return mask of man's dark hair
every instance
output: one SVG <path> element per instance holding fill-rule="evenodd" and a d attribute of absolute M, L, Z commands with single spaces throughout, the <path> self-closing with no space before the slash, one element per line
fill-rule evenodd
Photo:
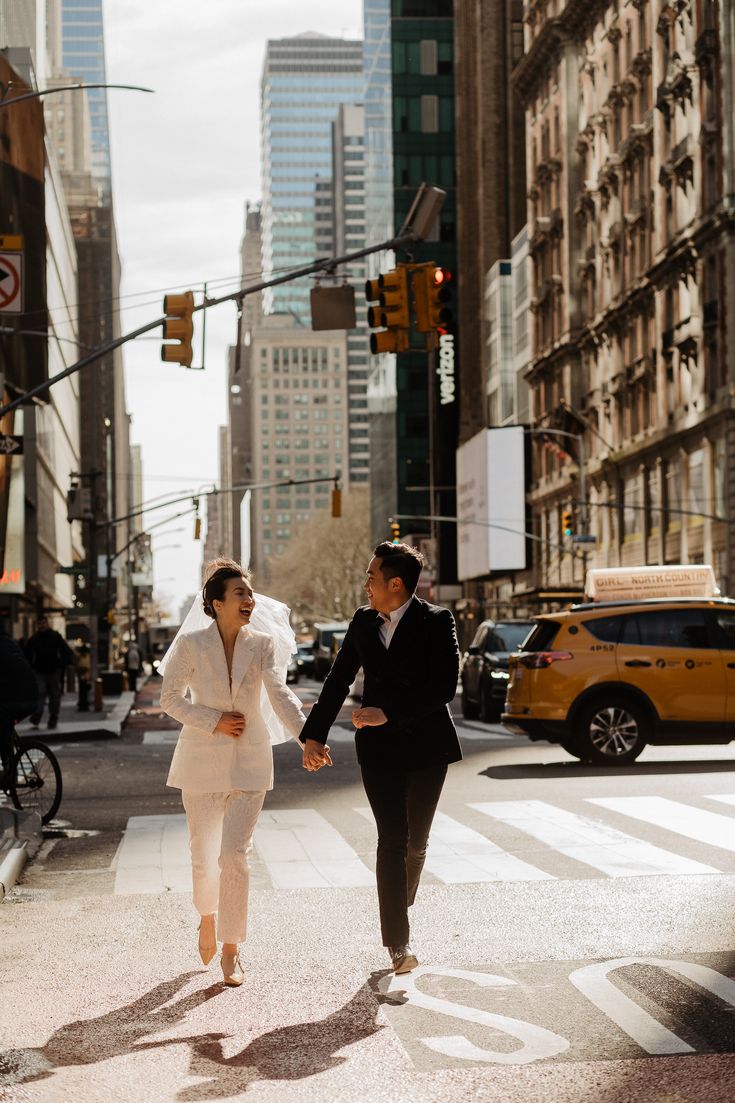
<path fill-rule="evenodd" d="M 423 554 L 415 548 L 407 544 L 385 541 L 378 544 L 374 551 L 374 556 L 380 560 L 380 570 L 386 582 L 395 577 L 399 577 L 403 582 L 406 588 L 411 594 L 415 592 L 424 562 Z"/>
<path fill-rule="evenodd" d="M 216 615 L 213 604 L 214 600 L 223 600 L 225 595 L 225 584 L 228 579 L 244 577 L 249 582 L 249 574 L 243 567 L 234 560 L 221 558 L 213 561 L 207 567 L 207 578 L 203 588 L 203 610 L 207 616 L 216 619 Z"/>

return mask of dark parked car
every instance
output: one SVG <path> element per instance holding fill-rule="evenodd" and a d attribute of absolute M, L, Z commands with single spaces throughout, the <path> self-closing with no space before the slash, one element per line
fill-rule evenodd
<path fill-rule="evenodd" d="M 321 681 L 325 678 L 331 667 L 334 656 L 332 649 L 332 639 L 335 633 L 341 633 L 343 637 L 350 623 L 346 621 L 334 621 L 314 624 L 315 639 L 313 648 L 314 656 L 314 678 Z"/>
<path fill-rule="evenodd" d="M 509 655 L 518 650 L 535 625 L 530 621 L 500 621 L 486 620 L 480 624 L 471 645 L 463 656 L 461 670 L 462 698 L 462 715 L 469 719 L 479 719 L 484 722 L 498 721 L 502 711 L 509 680 Z"/>
<path fill-rule="evenodd" d="M 287 675 L 286 679 L 287 683 L 297 683 L 301 674 L 300 665 L 300 661 L 297 655 L 291 655 L 289 659 L 287 670 Z"/>
<path fill-rule="evenodd" d="M 314 642 L 297 644 L 297 659 L 300 676 L 307 678 L 313 677 L 314 665 Z"/>

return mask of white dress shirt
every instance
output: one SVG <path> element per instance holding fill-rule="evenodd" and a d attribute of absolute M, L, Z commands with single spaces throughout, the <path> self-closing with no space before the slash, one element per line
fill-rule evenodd
<path fill-rule="evenodd" d="M 380 615 L 382 622 L 379 627 L 379 632 L 381 640 L 386 649 L 388 649 L 399 622 L 413 600 L 413 595 L 408 601 L 398 608 L 388 613 L 381 612 Z"/>

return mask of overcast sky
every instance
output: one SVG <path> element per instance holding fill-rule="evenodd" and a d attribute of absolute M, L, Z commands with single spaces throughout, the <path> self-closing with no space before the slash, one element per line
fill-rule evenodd
<path fill-rule="evenodd" d="M 109 91 L 114 203 L 123 273 L 123 333 L 161 316 L 164 291 L 211 285 L 210 296 L 236 290 L 245 201 L 260 199 L 259 126 L 259 84 L 266 40 L 308 31 L 362 38 L 362 0 L 210 0 L 205 5 L 183 0 L 106 0 L 104 7 L 108 81 L 148 86 L 155 94 Z M 210 484 L 217 479 L 217 427 L 225 421 L 225 352 L 235 335 L 235 310 L 228 303 L 207 312 L 206 372 L 197 372 L 160 362 L 160 334 L 125 345 L 128 407 L 132 415 L 132 440 L 143 447 L 145 500 Z M 198 587 L 202 545 L 193 541 L 193 520 L 188 517 L 161 528 L 154 541 L 156 592 L 170 596 L 172 610 Z M 195 331 L 195 365 L 201 363 L 201 313 Z M 187 504 L 149 515 L 149 524 L 185 508 Z"/>

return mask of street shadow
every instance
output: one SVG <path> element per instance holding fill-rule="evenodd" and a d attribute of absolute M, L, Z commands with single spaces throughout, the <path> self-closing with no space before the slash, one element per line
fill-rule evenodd
<path fill-rule="evenodd" d="M 146 1041 L 147 1036 L 170 1030 L 184 1022 L 187 1015 L 214 997 L 229 992 L 219 983 L 175 999 L 179 991 L 198 973 L 190 972 L 158 985 L 133 1002 L 96 1018 L 82 1019 L 61 1026 L 42 1048 L 11 1049 L 0 1053 L 0 1090 L 50 1079 L 58 1069 L 94 1064 L 116 1057 L 181 1045 L 190 1046 L 190 1073 L 204 1081 L 182 1090 L 177 1097 L 182 1103 L 238 1097 L 254 1081 L 297 1081 L 340 1066 L 348 1059 L 338 1054 L 343 1048 L 368 1038 L 384 1027 L 377 1023 L 378 1005 L 370 985 L 364 984 L 344 1006 L 320 1019 L 280 1027 L 258 1037 L 232 1056 L 226 1057 L 221 1043 L 233 1035 L 213 1032 Z"/>
<path fill-rule="evenodd" d="M 514 765 L 491 766 L 479 772 L 479 776 L 502 780 L 537 778 L 542 779 L 624 776 L 632 777 L 667 774 L 675 775 L 682 774 L 726 772 L 735 772 L 735 760 L 731 760 L 635 762 L 626 766 L 612 766 L 588 764 L 573 759 L 567 762 L 541 763 L 521 763 Z"/>
<path fill-rule="evenodd" d="M 199 1101 L 239 1097 L 251 1084 L 261 1080 L 287 1082 L 305 1079 L 338 1067 L 348 1059 L 339 1052 L 346 1047 L 367 1039 L 385 1027 L 376 1021 L 379 1009 L 370 983 L 363 984 L 346 1004 L 323 1018 L 277 1028 L 254 1039 L 239 1052 L 226 1058 L 220 1040 L 213 1034 L 192 1045 L 190 1076 L 209 1078 L 183 1090 L 176 1096 L 180 1103 L 199 1103 Z"/>
<path fill-rule="evenodd" d="M 211 1035 L 143 1041 L 146 1036 L 170 1029 L 181 1023 L 191 1011 L 224 991 L 221 983 L 196 991 L 171 1003 L 182 988 L 198 973 L 187 972 L 174 979 L 161 983 L 131 1003 L 95 1018 L 81 1019 L 64 1025 L 55 1032 L 44 1046 L 36 1049 L 13 1049 L 0 1053 L 0 1089 L 14 1085 L 35 1082 L 51 1077 L 57 1069 L 74 1066 L 89 1065 L 112 1058 L 142 1051 L 187 1043 L 200 1045 L 204 1039 L 213 1044 L 225 1035 Z"/>

